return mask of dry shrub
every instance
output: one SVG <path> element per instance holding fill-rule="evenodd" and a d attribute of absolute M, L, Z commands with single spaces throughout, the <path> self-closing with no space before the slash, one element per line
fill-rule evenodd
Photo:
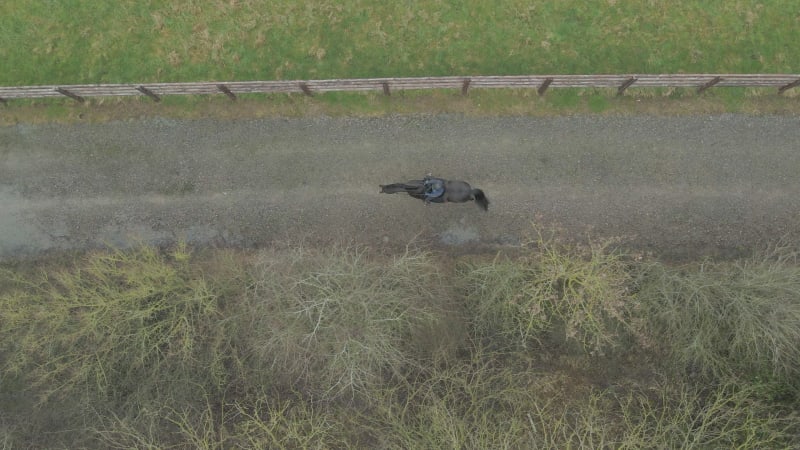
<path fill-rule="evenodd" d="M 319 251 L 296 247 L 285 251 L 267 251 L 262 255 L 250 294 L 254 319 L 250 343 L 256 356 L 285 389 L 301 391 L 315 399 L 355 398 L 388 378 L 399 376 L 408 368 L 420 363 L 420 353 L 411 345 L 415 335 L 435 326 L 441 318 L 442 306 L 450 301 L 450 293 L 437 263 L 429 253 L 410 249 L 399 255 L 384 259 L 357 248 L 336 248 Z"/>
<path fill-rule="evenodd" d="M 779 389 L 791 391 L 782 393 L 797 395 L 800 389 L 800 267 L 797 263 L 796 253 L 787 248 L 778 248 L 740 261 L 709 262 L 673 267 L 659 264 L 648 267 L 642 278 L 640 296 L 651 333 L 678 368 L 692 374 L 716 380 L 735 378 L 758 383 L 777 383 Z"/>
<path fill-rule="evenodd" d="M 591 245 L 587 247 L 568 246 L 545 240 L 540 236 L 525 255 L 515 259 L 510 259 L 499 256 L 489 263 L 473 262 L 461 265 L 459 272 L 464 281 L 474 331 L 481 337 L 495 339 L 515 347 L 542 346 L 544 335 L 562 334 L 556 339 L 577 345 L 590 354 L 601 354 L 620 343 L 620 333 L 634 331 L 634 297 L 629 290 L 632 285 L 632 278 L 620 256 L 607 250 L 608 243 Z"/>
<path fill-rule="evenodd" d="M 101 395 L 125 399 L 148 385 L 169 382 L 161 378 L 166 372 L 172 377 L 190 374 L 199 367 L 207 368 L 210 375 L 217 374 L 221 378 L 206 380 L 213 385 L 224 384 L 224 371 L 218 368 L 223 364 L 224 352 L 208 348 L 208 337 L 214 335 L 214 325 L 220 318 L 214 286 L 190 265 L 190 253 L 186 247 L 178 246 L 166 255 L 153 247 L 142 247 L 132 251 L 97 251 L 86 256 L 74 267 L 30 278 L 16 277 L 17 287 L 6 292 L 0 299 L 4 315 L 0 327 L 4 336 L 14 335 L 14 341 L 4 339 L 7 357 L 3 368 L 10 373 L 21 373 L 44 399 L 51 395 L 64 396 L 87 390 Z"/>

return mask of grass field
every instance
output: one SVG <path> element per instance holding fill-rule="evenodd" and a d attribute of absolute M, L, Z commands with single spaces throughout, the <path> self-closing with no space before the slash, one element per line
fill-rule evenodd
<path fill-rule="evenodd" d="M 412 247 L 394 253 L 355 247 L 312 249 L 297 245 L 255 251 L 140 248 L 128 251 L 105 251 L 4 265 L 0 279 L 0 441 L 4 447 L 178 448 L 790 448 L 800 444 L 800 353 L 794 344 L 800 331 L 800 266 L 792 248 L 778 248 L 743 260 L 673 265 L 616 254 L 604 243 L 582 247 L 539 238 L 508 254 L 455 257 Z"/>
<path fill-rule="evenodd" d="M 800 39 L 796 3 L 790 0 L 755 1 L 683 0 L 678 2 L 607 0 L 533 2 L 518 0 L 450 2 L 434 1 L 375 2 L 362 0 L 268 1 L 246 0 L 149 1 L 127 0 L 100 2 L 92 0 L 6 0 L 0 6 L 0 55 L 6 69 L 0 72 L 0 85 L 149 82 L 213 80 L 254 80 L 474 74 L 499 75 L 541 73 L 654 73 L 691 72 L 800 73 L 795 45 Z"/>
<path fill-rule="evenodd" d="M 88 0 L 10 0 L 0 3 L 0 56 L 6 69 L 0 72 L 0 85 L 302 79 L 398 76 L 696 72 L 800 73 L 795 44 L 800 38 L 796 8 L 792 0 L 757 1 L 683 0 L 679 2 L 607 0 L 532 2 L 517 0 L 453 2 L 430 1 L 374 2 L 361 0 L 309 1 L 204 0 L 171 2 L 161 0 L 104 2 Z M 612 90 L 550 91 L 545 99 L 537 99 L 534 92 L 471 92 L 468 100 L 451 93 L 410 93 L 386 99 L 377 94 L 325 94 L 311 101 L 283 96 L 246 96 L 235 107 L 209 99 L 173 99 L 154 106 L 148 99 L 99 99 L 80 106 L 67 99 L 12 102 L 16 106 L 0 119 L 4 122 L 103 120 L 153 114 L 176 116 L 259 116 L 420 113 L 515 114 L 598 113 L 704 113 L 726 111 L 753 113 L 797 113 L 796 89 L 777 99 L 773 89 L 719 89 L 706 92 L 700 102 L 690 89 L 629 89 L 624 99 L 614 99 Z"/>

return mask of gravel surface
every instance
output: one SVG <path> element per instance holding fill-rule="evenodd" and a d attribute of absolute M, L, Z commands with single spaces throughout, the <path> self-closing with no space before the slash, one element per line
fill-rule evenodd
<path fill-rule="evenodd" d="M 288 240 L 320 244 L 340 239 L 377 246 L 398 246 L 413 240 L 463 251 L 516 244 L 532 233 L 532 223 L 558 228 L 575 239 L 619 237 L 624 246 L 668 258 L 736 255 L 773 240 L 800 238 L 800 117 L 727 115 L 682 117 L 640 117 L 474 118 L 450 115 L 371 118 L 264 119 L 227 121 L 154 119 L 83 125 L 20 125 L 0 128 L 0 259 L 7 259 L 49 251 L 144 242 L 159 244 L 182 239 L 195 244 L 257 246 Z M 492 202 L 487 214 L 473 204 L 426 205 L 407 196 L 378 194 L 378 185 L 420 177 L 429 171 L 444 178 L 463 179 L 484 190 Z"/>

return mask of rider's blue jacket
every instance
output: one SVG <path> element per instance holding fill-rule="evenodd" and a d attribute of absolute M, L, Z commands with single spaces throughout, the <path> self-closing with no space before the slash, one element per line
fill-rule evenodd
<path fill-rule="evenodd" d="M 425 186 L 425 196 L 427 200 L 429 200 L 440 197 L 444 194 L 444 180 L 430 177 L 429 179 L 427 176 L 424 182 Z"/>

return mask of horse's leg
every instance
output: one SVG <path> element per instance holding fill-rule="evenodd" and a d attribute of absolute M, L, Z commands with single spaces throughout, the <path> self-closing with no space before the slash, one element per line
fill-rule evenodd
<path fill-rule="evenodd" d="M 420 180 L 413 180 L 406 183 L 396 183 L 385 185 L 380 185 L 381 189 L 380 193 L 384 193 L 391 194 L 401 192 L 407 193 L 410 195 L 415 196 L 424 195 L 424 190 L 425 188 L 423 182 Z"/>
<path fill-rule="evenodd" d="M 385 185 L 380 185 L 380 193 L 384 193 L 391 194 L 401 192 L 407 192 L 413 189 L 413 186 L 410 186 L 403 183 L 395 183 L 391 184 Z"/>

